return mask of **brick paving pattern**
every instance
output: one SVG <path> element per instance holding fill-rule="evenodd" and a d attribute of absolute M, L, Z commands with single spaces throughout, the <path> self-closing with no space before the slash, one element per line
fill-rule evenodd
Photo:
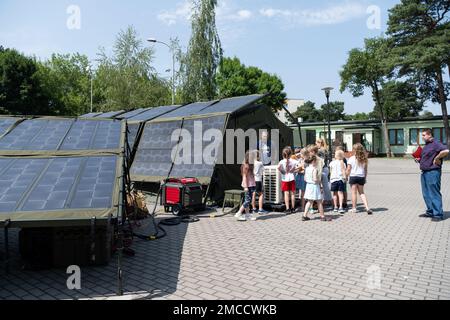
<path fill-rule="evenodd" d="M 417 216 L 424 211 L 417 168 L 413 161 L 403 160 L 372 159 L 370 164 L 367 194 L 375 215 L 369 216 L 364 213 L 349 213 L 342 217 L 337 215 L 328 223 L 318 221 L 301 222 L 300 215 L 285 216 L 279 213 L 273 213 L 254 222 L 237 223 L 231 216 L 216 219 L 204 218 L 197 223 L 166 227 L 169 236 L 154 242 L 135 240 L 133 247 L 136 251 L 136 257 L 124 257 L 124 282 L 127 299 L 296 299 L 450 299 L 450 172 L 448 166 L 443 174 L 442 192 L 444 196 L 445 222 L 434 222 Z M 116 299 L 116 256 L 107 267 L 82 268 L 82 289 L 76 292 L 66 288 L 67 274 L 59 269 L 38 272 L 22 271 L 18 254 L 17 231 L 11 231 L 11 251 L 15 255 L 8 275 L 0 268 L 0 299 L 27 299 L 40 300 L 63 299 Z M 3 231 L 0 231 L 0 251 L 3 251 Z M 379 270 L 379 274 L 371 273 L 372 269 Z"/>

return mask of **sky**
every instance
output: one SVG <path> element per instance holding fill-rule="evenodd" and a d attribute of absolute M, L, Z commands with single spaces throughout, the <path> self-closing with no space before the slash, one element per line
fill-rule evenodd
<path fill-rule="evenodd" d="M 330 86 L 336 88 L 332 93 L 331 100 L 345 101 L 345 113 L 370 112 L 373 108 L 373 102 L 369 90 L 363 97 L 355 98 L 347 92 L 339 93 L 340 80 L 339 72 L 346 61 L 348 53 L 352 48 L 363 47 L 364 38 L 379 36 L 385 32 L 389 9 L 401 1 L 390 0 L 351 0 L 317 1 L 269 0 L 219 0 L 216 12 L 217 25 L 225 56 L 239 58 L 245 65 L 258 67 L 265 71 L 278 75 L 283 81 L 288 98 L 310 100 L 320 106 L 327 101 L 321 88 Z M 52 53 L 83 53 L 94 62 L 101 47 L 110 52 L 117 33 L 130 25 L 134 26 L 143 40 L 152 37 L 165 42 L 177 37 L 184 49 L 188 46 L 191 30 L 191 0 L 130 0 L 126 1 L 112 0 L 42 0 L 38 1 L 24 0 L 0 0 L 0 44 L 43 59 L 50 57 Z M 171 68 L 171 56 L 167 47 L 156 44 L 154 67 L 163 77 L 171 77 L 164 71 Z M 439 115 L 439 106 L 431 105 L 427 110 Z"/>

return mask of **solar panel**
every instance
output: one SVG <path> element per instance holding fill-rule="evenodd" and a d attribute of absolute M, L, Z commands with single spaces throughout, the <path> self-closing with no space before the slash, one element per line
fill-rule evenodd
<path fill-rule="evenodd" d="M 111 118 L 112 119 L 119 115 L 123 114 L 126 111 L 122 110 L 120 111 L 112 111 L 101 114 L 95 117 L 96 118 L 100 118 L 107 119 Z"/>
<path fill-rule="evenodd" d="M 0 118 L 0 136 L 1 136 L 6 133 L 7 130 L 19 120 L 16 118 Z"/>
<path fill-rule="evenodd" d="M 87 150 L 110 149 L 116 149 L 120 147 L 121 127 L 121 121 L 109 121 L 101 120 L 103 121 L 87 120 L 78 120 L 73 125 L 62 145 L 60 150 Z"/>
<path fill-rule="evenodd" d="M 138 150 L 131 169 L 131 175 L 150 176 L 166 176 L 169 172 L 172 162 L 171 153 L 178 141 L 172 141 L 172 135 L 174 131 L 181 128 L 181 121 L 174 121 L 170 122 L 152 123 L 147 123 L 143 134 L 141 138 Z"/>
<path fill-rule="evenodd" d="M 214 113 L 233 113 L 238 111 L 242 108 L 249 105 L 256 103 L 264 97 L 263 95 L 249 95 L 251 96 L 236 97 L 234 98 L 224 99 L 213 105 L 197 113 L 199 115 Z"/>
<path fill-rule="evenodd" d="M 183 127 L 183 129 L 188 130 L 193 140 L 191 147 L 191 159 L 186 163 L 182 162 L 178 164 L 175 164 L 171 173 L 171 177 L 187 177 L 191 176 L 201 178 L 211 178 L 214 170 L 214 163 L 206 163 L 203 158 L 203 153 L 200 159 L 200 163 L 196 163 L 195 158 L 196 154 L 195 146 L 202 146 L 202 152 L 206 150 L 206 147 L 212 143 L 212 141 L 204 141 L 203 136 L 206 131 L 213 129 L 220 131 L 222 138 L 226 119 L 225 115 L 221 116 L 217 116 L 199 119 L 189 120 L 185 120 Z M 202 134 L 196 136 L 194 133 L 194 126 L 196 125 L 200 128 L 201 123 Z M 219 154 L 208 154 L 212 159 L 216 159 Z"/>
<path fill-rule="evenodd" d="M 59 145 L 68 131 L 74 120 L 54 120 L 34 119 L 32 120 L 27 120 L 22 122 L 7 135 L 0 139 L 0 150 L 56 150 Z"/>
<path fill-rule="evenodd" d="M 138 179 L 142 177 L 150 177 L 146 180 L 152 181 L 151 177 L 159 178 L 168 176 L 172 163 L 172 152 L 177 150 L 176 146 L 180 135 L 174 131 L 181 128 L 182 120 L 179 121 L 157 122 L 151 122 L 146 124 L 131 170 L 132 176 Z M 203 134 L 210 129 L 215 129 L 219 130 L 222 137 L 226 119 L 225 115 L 197 119 L 185 120 L 182 127 L 189 132 L 193 140 L 190 146 L 191 159 L 186 163 L 174 164 L 170 177 L 183 177 L 190 176 L 211 178 L 214 168 L 213 164 L 205 164 L 201 158 L 200 163 L 195 163 L 194 158 L 195 151 L 194 146 L 203 146 L 203 150 L 212 141 L 203 141 Z M 202 134 L 195 136 L 194 129 L 195 124 L 202 126 L 201 130 Z M 178 151 L 182 154 L 182 150 Z"/>
<path fill-rule="evenodd" d="M 98 112 L 94 113 L 90 113 L 80 116 L 80 118 L 93 118 L 98 116 L 102 114 L 101 112 Z"/>
<path fill-rule="evenodd" d="M 158 119 L 181 118 L 187 117 L 198 114 L 204 109 L 208 107 L 215 102 L 198 102 L 200 103 L 195 103 L 191 104 L 178 108 L 178 109 L 166 114 L 159 116 Z"/>
<path fill-rule="evenodd" d="M 128 145 L 131 147 L 129 148 L 133 148 L 137 137 L 137 135 L 140 125 L 139 123 L 132 123 L 128 125 Z"/>
<path fill-rule="evenodd" d="M 118 115 L 114 118 L 119 119 L 129 119 L 138 115 L 148 110 L 149 109 L 141 109 L 143 108 L 135 110 L 122 114 Z"/>
<path fill-rule="evenodd" d="M 39 216 L 38 212 L 43 211 L 77 209 L 98 209 L 111 208 L 116 175 L 117 156 L 105 156 L 100 157 L 58 158 L 28 159 L 19 158 L 11 159 L 0 159 L 0 220 L 2 213 L 25 212 L 37 212 L 36 216 Z"/>
<path fill-rule="evenodd" d="M 133 117 L 128 119 L 130 121 L 149 121 L 159 117 L 163 115 L 179 108 L 181 106 L 166 106 L 162 107 L 158 107 L 149 109 L 146 111 Z"/>

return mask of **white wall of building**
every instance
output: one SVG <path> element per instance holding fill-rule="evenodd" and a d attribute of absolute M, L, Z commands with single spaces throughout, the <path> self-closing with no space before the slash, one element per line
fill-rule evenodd
<path fill-rule="evenodd" d="M 293 113 L 297 111 L 297 109 L 305 104 L 305 100 L 301 99 L 287 99 L 286 102 L 286 106 L 289 111 L 289 112 Z M 277 115 L 280 120 L 281 121 L 286 124 L 291 124 L 291 122 L 287 115 L 285 110 L 280 110 Z"/>

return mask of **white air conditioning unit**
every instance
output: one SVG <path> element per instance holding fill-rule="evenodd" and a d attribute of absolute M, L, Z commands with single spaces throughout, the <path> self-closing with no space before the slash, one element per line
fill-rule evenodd
<path fill-rule="evenodd" d="M 278 166 L 266 166 L 264 170 L 264 200 L 266 204 L 283 204 L 284 200 L 283 193 L 281 189 L 281 174 L 278 169 Z"/>

